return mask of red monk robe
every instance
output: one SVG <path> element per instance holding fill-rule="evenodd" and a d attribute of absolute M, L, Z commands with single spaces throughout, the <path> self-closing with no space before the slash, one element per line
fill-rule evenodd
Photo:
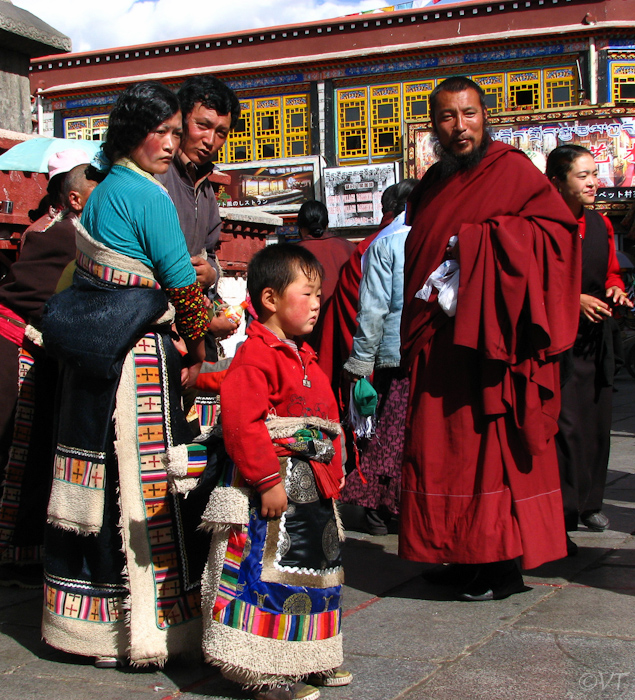
<path fill-rule="evenodd" d="M 413 225 L 406 244 L 404 309 L 402 319 L 402 355 L 412 374 L 404 456 L 400 533 L 400 556 L 417 561 L 478 564 L 520 558 L 524 569 L 566 556 L 566 541 L 554 438 L 560 405 L 558 354 L 574 344 L 579 315 L 580 252 L 575 219 L 549 182 L 521 151 L 494 141 L 476 169 L 438 182 L 438 166 L 432 166 L 410 197 L 408 222 Z M 436 303 L 436 294 L 427 302 L 414 297 L 432 272 L 442 262 L 450 236 L 458 235 L 460 282 L 456 318 L 449 318 Z"/>
<path fill-rule="evenodd" d="M 330 380 L 334 393 L 340 402 L 340 375 L 344 364 L 350 355 L 354 336 L 357 328 L 357 317 L 360 285 L 362 277 L 361 259 L 363 255 L 381 230 L 394 220 L 393 212 L 387 212 L 383 216 L 378 230 L 360 242 L 351 256 L 341 269 L 339 279 L 334 292 L 327 305 L 322 309 L 323 321 L 318 353 L 318 363 Z"/>

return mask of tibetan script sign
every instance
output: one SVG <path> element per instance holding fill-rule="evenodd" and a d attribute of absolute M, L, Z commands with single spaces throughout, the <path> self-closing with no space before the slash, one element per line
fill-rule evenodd
<path fill-rule="evenodd" d="M 510 144 L 524 151 L 544 173 L 548 153 L 558 146 L 574 144 L 587 148 L 593 155 L 598 167 L 599 188 L 596 199 L 596 209 L 623 209 L 635 200 L 635 107 L 624 107 L 578 107 L 565 110 L 499 115 L 490 117 L 490 129 L 494 139 Z M 405 157 L 405 176 L 419 178 L 436 159 L 430 122 L 408 122 L 408 136 Z"/>

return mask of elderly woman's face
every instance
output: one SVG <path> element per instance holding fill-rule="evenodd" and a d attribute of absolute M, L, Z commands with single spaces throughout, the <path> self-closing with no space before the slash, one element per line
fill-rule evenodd
<path fill-rule="evenodd" d="M 152 174 L 163 174 L 167 171 L 174 156 L 180 145 L 183 134 L 181 112 L 179 111 L 150 131 L 142 142 L 131 151 L 130 156 L 140 168 Z"/>

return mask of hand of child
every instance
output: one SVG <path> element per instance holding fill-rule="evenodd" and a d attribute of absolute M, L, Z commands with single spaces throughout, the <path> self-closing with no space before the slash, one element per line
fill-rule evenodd
<path fill-rule="evenodd" d="M 281 482 L 261 493 L 261 513 L 262 517 L 275 518 L 279 518 L 287 509 L 287 494 Z"/>
<path fill-rule="evenodd" d="M 177 350 L 183 356 L 187 355 L 188 351 L 187 346 L 182 336 L 179 335 L 174 324 L 172 324 L 172 341 Z"/>
<path fill-rule="evenodd" d="M 221 311 L 211 318 L 209 323 L 208 330 L 210 332 L 217 338 L 221 340 L 226 338 L 233 334 L 237 331 L 238 325 L 232 321 Z"/>
<path fill-rule="evenodd" d="M 200 372 L 203 363 L 198 362 L 188 366 L 181 369 L 181 385 L 182 389 L 187 389 L 191 388 L 195 384 Z"/>

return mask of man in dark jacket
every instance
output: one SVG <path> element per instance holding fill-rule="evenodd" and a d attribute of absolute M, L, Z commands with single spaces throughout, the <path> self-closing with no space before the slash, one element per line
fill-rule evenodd
<path fill-rule="evenodd" d="M 180 148 L 167 173 L 158 178 L 167 189 L 177 209 L 179 219 L 199 282 L 207 289 L 214 288 L 218 278 L 219 270 L 215 252 L 220 236 L 221 221 L 218 206 L 210 177 L 214 167 L 212 160 L 225 143 L 230 131 L 236 124 L 240 115 L 240 104 L 234 92 L 222 82 L 213 76 L 202 75 L 192 77 L 185 81 L 178 93 L 182 113 L 184 133 Z"/>

